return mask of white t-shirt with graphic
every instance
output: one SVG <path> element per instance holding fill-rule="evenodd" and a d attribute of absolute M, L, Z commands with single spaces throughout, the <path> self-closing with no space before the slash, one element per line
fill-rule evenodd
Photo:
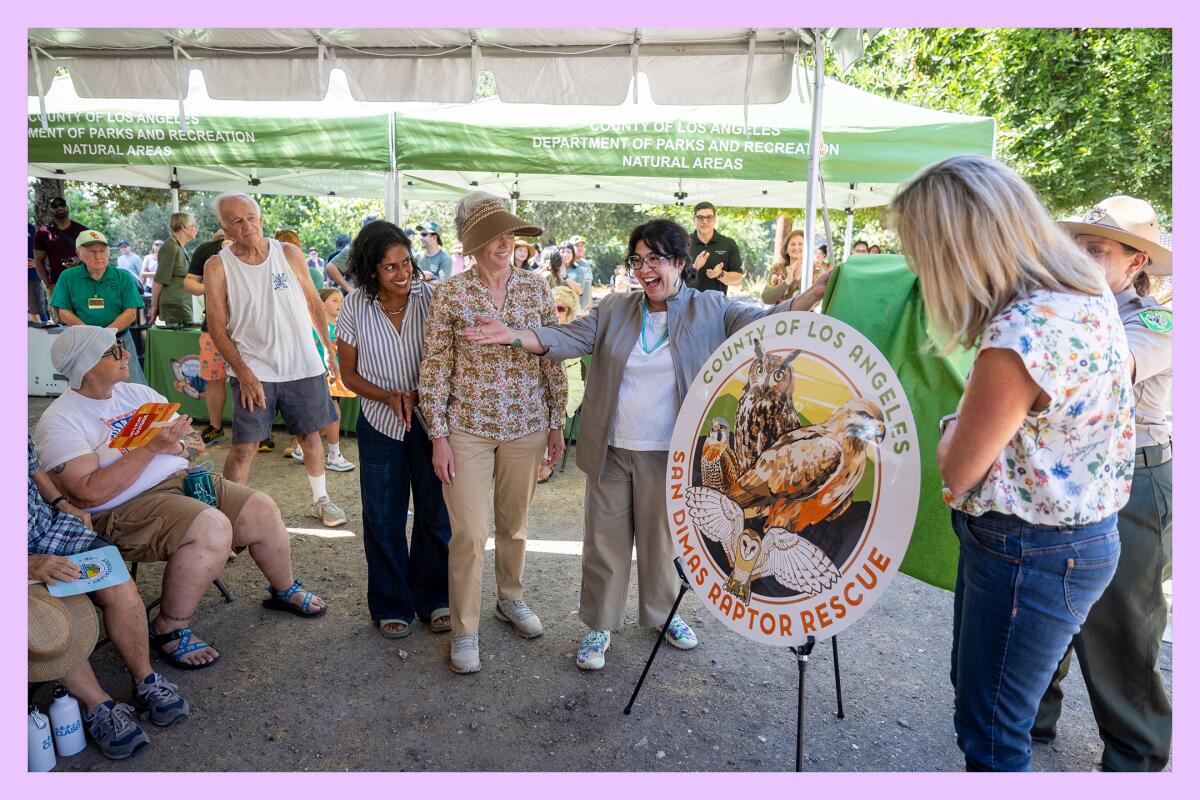
<path fill-rule="evenodd" d="M 38 422 L 34 436 L 35 447 L 43 467 L 48 470 L 88 453 L 96 453 L 101 468 L 109 466 L 128 451 L 124 449 L 112 449 L 108 445 L 144 403 L 165 403 L 167 399 L 147 386 L 122 382 L 114 385 L 111 397 L 106 399 L 91 399 L 71 389 L 51 403 Z M 187 468 L 189 462 L 181 456 L 160 453 L 153 458 L 138 478 L 126 489 L 105 503 L 85 509 L 90 513 L 115 507 L 156 485 L 174 473 Z"/>

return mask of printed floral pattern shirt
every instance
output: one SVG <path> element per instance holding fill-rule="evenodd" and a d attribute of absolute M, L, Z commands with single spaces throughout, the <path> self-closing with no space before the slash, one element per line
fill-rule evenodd
<path fill-rule="evenodd" d="M 474 267 L 447 279 L 436 289 L 426 325 L 424 355 L 420 373 L 421 407 L 430 426 L 430 438 L 446 437 L 452 427 L 482 438 L 510 441 L 547 428 L 562 428 L 569 387 L 561 363 L 540 358 L 516 348 L 470 342 L 462 335 L 465 328 L 475 324 L 476 315 L 494 318 L 513 329 L 527 329 L 555 324 L 556 314 L 549 287 L 541 277 L 523 270 L 513 270 L 507 284 L 507 295 L 502 309 L 497 309 Z"/>
<path fill-rule="evenodd" d="M 1031 377 L 1051 399 L 1043 411 L 1028 414 L 980 485 L 956 498 L 944 487 L 947 504 L 975 517 L 991 510 L 1013 515 L 1033 524 L 1075 526 L 1096 522 L 1118 511 L 1128 500 L 1134 468 L 1135 432 L 1127 344 L 1114 298 L 1109 292 L 1094 296 L 1037 290 L 997 315 L 983 334 L 980 348 L 1003 347 L 1019 353 Z"/>

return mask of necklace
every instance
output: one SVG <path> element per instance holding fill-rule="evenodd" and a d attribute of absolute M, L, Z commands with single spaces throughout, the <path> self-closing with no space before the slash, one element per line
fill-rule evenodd
<path fill-rule="evenodd" d="M 380 309 L 386 314 L 393 316 L 401 314 L 407 309 L 407 299 L 404 303 L 398 310 L 393 311 L 388 309 L 383 305 L 382 301 L 377 299 Z"/>
<path fill-rule="evenodd" d="M 662 335 L 658 342 L 652 346 L 648 346 L 647 341 L 648 311 L 648 303 L 642 302 L 642 319 L 640 337 L 640 344 L 643 351 L 647 355 L 653 353 L 666 343 L 669 337 L 669 330 L 664 330 Z"/>

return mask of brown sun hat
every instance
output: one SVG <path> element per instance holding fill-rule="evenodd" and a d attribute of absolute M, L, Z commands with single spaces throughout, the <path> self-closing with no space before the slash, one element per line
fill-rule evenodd
<path fill-rule="evenodd" d="M 1162 236 L 1154 209 L 1147 201 L 1127 196 L 1119 195 L 1105 199 L 1098 204 L 1080 220 L 1069 220 L 1062 223 L 1072 235 L 1091 235 L 1110 239 L 1146 253 L 1150 260 L 1144 269 L 1148 274 L 1160 276 L 1172 275 L 1172 251 L 1161 244 Z"/>
<path fill-rule="evenodd" d="M 510 232 L 520 236 L 540 236 L 543 230 L 511 214 L 501 199 L 483 201 L 457 229 L 462 245 L 463 255 L 471 255 L 496 238 Z"/>
<path fill-rule="evenodd" d="M 44 682 L 58 679 L 68 674 L 85 662 L 94 650 L 99 638 L 99 624 L 95 609 L 90 599 L 83 594 L 60 598 L 51 596 L 43 583 L 28 586 L 28 681 L 33 682 Z"/>

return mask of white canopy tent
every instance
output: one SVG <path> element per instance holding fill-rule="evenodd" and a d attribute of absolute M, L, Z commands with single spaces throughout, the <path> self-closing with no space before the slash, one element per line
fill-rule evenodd
<path fill-rule="evenodd" d="M 406 117 L 518 125 L 537 118 L 596 117 L 597 107 L 611 120 L 720 119 L 734 125 L 807 129 L 806 170 L 785 170 L 768 178 L 565 173 L 534 169 L 488 172 L 484 161 L 452 169 L 424 169 L 398 146 L 388 171 L 211 164 L 105 165 L 40 161 L 30 164 L 31 175 L 203 190 L 249 189 L 257 192 L 386 197 L 389 219 L 401 219 L 404 199 L 452 199 L 475 187 L 522 199 L 654 203 L 706 199 L 722 205 L 804 207 L 809 264 L 815 244 L 812 228 L 818 203 L 848 209 L 885 203 L 900 179 L 820 183 L 821 146 L 837 127 L 880 131 L 901 123 L 947 125 L 955 116 L 894 103 L 823 79 L 824 44 L 830 44 L 843 65 L 862 55 L 864 29 L 444 29 L 440 30 L 372 29 L 124 29 L 59 29 L 29 30 L 29 112 L 42 118 L 65 111 L 114 109 L 131 102 L 160 114 L 174 113 L 183 129 L 194 116 L 342 117 L 396 112 Z M 481 72 L 491 72 L 498 96 L 476 99 Z M 809 51 L 815 68 L 811 77 L 799 66 Z M 70 79 L 52 78 L 58 67 L 66 67 Z"/>

